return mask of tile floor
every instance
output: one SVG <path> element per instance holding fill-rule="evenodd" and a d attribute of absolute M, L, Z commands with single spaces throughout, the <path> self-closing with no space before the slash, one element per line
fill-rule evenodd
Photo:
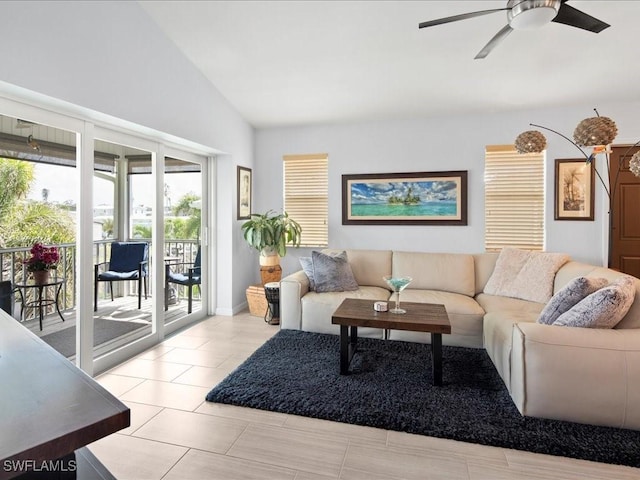
<path fill-rule="evenodd" d="M 276 413 L 209 403 L 204 400 L 206 393 L 236 367 L 280 327 L 266 325 L 262 319 L 245 313 L 232 317 L 216 316 L 203 321 L 98 377 L 99 382 L 131 408 L 131 427 L 89 445 L 90 449 L 118 479 L 204 480 L 269 479 L 310 480 L 343 479 L 347 480 L 444 479 L 479 480 L 579 479 L 622 480 L 640 479 L 640 469 L 522 452 Z"/>

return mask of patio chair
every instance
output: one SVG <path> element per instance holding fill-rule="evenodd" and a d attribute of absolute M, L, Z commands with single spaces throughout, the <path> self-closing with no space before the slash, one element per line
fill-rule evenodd
<path fill-rule="evenodd" d="M 0 281 L 0 308 L 6 312 L 13 317 L 14 293 L 15 290 L 10 279 L 5 281 Z"/>
<path fill-rule="evenodd" d="M 149 246 L 148 242 L 113 242 L 111 245 L 110 261 L 96 264 L 94 268 L 94 311 L 97 311 L 98 295 L 98 288 L 99 282 L 110 282 L 111 300 L 114 301 L 113 292 L 113 282 L 122 281 L 138 281 L 138 309 L 141 309 L 141 302 L 142 288 L 144 283 L 144 289 L 145 299 L 147 299 L 148 262 Z M 106 271 L 99 271 L 104 267 Z"/>
<path fill-rule="evenodd" d="M 188 291 L 188 314 L 192 313 L 193 287 L 197 286 L 199 293 L 201 294 L 200 288 L 201 280 L 201 249 L 199 246 L 194 262 L 165 263 L 165 311 L 168 310 L 169 298 L 169 291 L 171 283 L 187 287 Z"/>

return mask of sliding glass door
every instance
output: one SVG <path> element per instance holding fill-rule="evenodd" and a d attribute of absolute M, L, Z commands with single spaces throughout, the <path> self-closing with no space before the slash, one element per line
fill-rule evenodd
<path fill-rule="evenodd" d="M 109 152 L 115 156 L 113 162 L 107 168 L 96 161 L 94 165 L 93 212 L 93 230 L 94 308 L 93 319 L 94 341 L 94 357 L 100 357 L 152 333 L 153 275 L 150 252 L 153 241 L 152 229 L 153 191 L 151 185 L 133 185 L 123 173 L 128 171 L 130 157 L 152 157 L 150 152 L 119 143 L 96 140 L 96 151 Z"/>
<path fill-rule="evenodd" d="M 10 282 L 14 292 L 7 305 L 9 312 L 27 328 L 65 356 L 75 356 L 75 303 L 76 211 L 79 199 L 79 190 L 76 175 L 76 133 L 36 121 L 0 114 L 0 281 Z"/>
<path fill-rule="evenodd" d="M 205 167 L 205 161 L 190 156 L 183 152 L 172 152 L 175 156 L 165 156 L 164 169 L 164 205 L 163 216 L 165 243 L 164 273 L 165 277 L 165 304 L 164 321 L 167 329 L 171 331 L 185 324 L 192 318 L 201 318 L 206 307 L 207 265 L 203 260 L 207 254 L 207 246 L 205 240 L 206 224 L 203 220 L 203 171 Z"/>
<path fill-rule="evenodd" d="M 7 304 L 14 317 L 90 374 L 98 373 L 156 344 L 176 329 L 204 317 L 208 309 L 208 191 L 204 186 L 214 183 L 208 176 L 208 158 L 194 152 L 191 143 L 188 151 L 163 143 L 162 135 L 140 128 L 140 133 L 100 126 L 84 119 L 53 113 L 51 108 L 41 108 L 0 97 L 0 216 L 0 281 L 9 282 L 20 291 Z M 31 248 L 37 241 L 55 249 L 59 257 L 46 285 L 34 286 L 28 260 Z"/>

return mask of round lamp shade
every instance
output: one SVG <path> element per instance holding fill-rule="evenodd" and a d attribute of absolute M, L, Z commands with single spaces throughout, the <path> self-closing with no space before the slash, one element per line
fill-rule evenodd
<path fill-rule="evenodd" d="M 524 9 L 518 12 L 516 9 L 512 9 L 507 12 L 508 24 L 514 29 L 537 29 L 547 24 L 557 16 L 558 12 L 559 2 L 555 5 L 556 2 L 546 2 L 551 4 L 549 5 L 539 5 L 534 8 Z M 524 1 L 519 3 L 523 5 L 527 5 Z"/>
<path fill-rule="evenodd" d="M 630 170 L 635 176 L 640 177 L 640 151 L 634 154 L 630 161 Z"/>
<path fill-rule="evenodd" d="M 607 117 L 591 117 L 581 121 L 576 128 L 573 135 L 575 143 L 582 147 L 588 146 L 605 145 L 611 144 L 617 135 L 617 127 L 614 121 Z"/>
<path fill-rule="evenodd" d="M 533 130 L 522 132 L 515 140 L 515 147 L 519 154 L 532 153 L 541 153 L 546 147 L 546 138 L 541 132 Z"/>

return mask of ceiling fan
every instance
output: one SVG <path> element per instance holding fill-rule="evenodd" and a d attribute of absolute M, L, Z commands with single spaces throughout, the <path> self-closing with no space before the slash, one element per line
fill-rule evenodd
<path fill-rule="evenodd" d="M 423 22 L 419 24 L 419 28 L 424 28 L 476 17 L 507 10 L 507 18 L 508 24 L 499 31 L 483 48 L 474 59 L 483 59 L 503 40 L 515 29 L 531 29 L 540 27 L 550 22 L 554 22 L 563 24 L 597 33 L 609 27 L 610 25 L 568 5 L 566 0 L 508 0 L 506 8 L 502 8 L 478 11 Z"/>

